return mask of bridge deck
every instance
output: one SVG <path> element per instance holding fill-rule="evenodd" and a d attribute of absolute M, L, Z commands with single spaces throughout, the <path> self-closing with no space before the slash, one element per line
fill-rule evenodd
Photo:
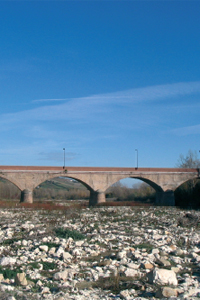
<path fill-rule="evenodd" d="M 65 169 L 69 172 L 121 172 L 139 172 L 137 173 L 146 172 L 167 172 L 178 173 L 189 172 L 187 173 L 193 172 L 191 173 L 199 172 L 199 169 L 191 168 L 140 168 L 120 167 L 70 167 L 66 166 Z M 0 171 L 8 170 L 11 171 L 59 171 L 59 172 L 63 171 L 63 167 L 55 166 L 0 166 Z"/>

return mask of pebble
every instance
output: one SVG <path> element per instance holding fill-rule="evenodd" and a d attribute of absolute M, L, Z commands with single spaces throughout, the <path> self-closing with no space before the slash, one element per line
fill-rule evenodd
<path fill-rule="evenodd" d="M 0 214 L 0 219 L 3 225 L 0 229 L 0 237 L 1 241 L 0 250 L 1 257 L 0 261 L 1 269 L 21 270 L 14 279 L 6 279 L 0 273 L 0 290 L 7 295 L 5 299 L 15 299 L 13 295 L 18 295 L 22 298 L 31 300 L 38 299 L 61 300 L 65 299 L 82 300 L 98 299 L 107 300 L 115 299 L 138 300 L 170 298 L 175 299 L 199 299 L 200 295 L 199 273 L 200 259 L 200 229 L 194 227 L 191 235 L 191 228 L 187 226 L 178 226 L 178 221 L 188 213 L 179 209 L 167 207 L 151 207 L 147 208 L 125 207 L 101 207 L 74 211 L 72 215 L 56 211 L 45 213 L 39 210 L 19 209 L 1 209 Z M 66 239 L 57 237 L 54 233 L 55 224 L 59 227 L 67 228 L 71 231 L 75 230 L 86 236 L 84 240 L 75 240 L 71 237 Z M 122 278 L 127 281 L 130 289 L 125 288 L 115 292 L 120 287 L 119 283 Z M 189 213 L 200 217 L 200 212 L 193 212 Z M 5 242 L 13 239 L 11 244 Z"/>

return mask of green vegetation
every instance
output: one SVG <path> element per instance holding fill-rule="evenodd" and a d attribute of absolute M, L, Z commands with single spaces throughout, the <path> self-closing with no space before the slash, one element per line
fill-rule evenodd
<path fill-rule="evenodd" d="M 95 282 L 87 281 L 78 282 L 76 285 L 76 288 L 80 290 L 83 289 L 87 289 L 96 288 L 104 290 L 109 290 L 113 293 L 115 294 L 119 294 L 121 292 L 120 291 L 128 289 L 137 289 L 141 288 L 140 284 L 138 284 L 137 277 L 130 277 L 122 276 L 118 271 L 118 274 L 116 275 L 111 275 L 105 279 L 106 278 L 101 277 L 96 281 Z"/>
<path fill-rule="evenodd" d="M 17 238 L 13 238 L 9 239 L 5 239 L 2 243 L 3 246 L 10 245 L 11 245 L 15 242 L 19 241 L 19 239 Z"/>
<path fill-rule="evenodd" d="M 33 192 L 33 196 L 36 200 L 45 199 L 66 199 L 70 200 L 81 199 L 88 199 L 89 197 L 89 191 L 79 182 L 69 178 L 63 177 L 59 177 L 51 180 L 46 181 L 39 185 Z"/>
<path fill-rule="evenodd" d="M 57 268 L 57 264 L 54 262 L 41 261 L 40 264 L 44 265 L 43 266 L 43 270 L 53 270 Z"/>
<path fill-rule="evenodd" d="M 4 278 L 7 279 L 14 279 L 16 277 L 17 273 L 22 273 L 22 271 L 18 268 L 13 269 L 7 268 L 3 269 L 1 265 L 0 268 L 0 274 L 3 274 Z"/>
<path fill-rule="evenodd" d="M 176 189 L 174 195 L 175 193 L 175 200 L 176 206 L 178 206 L 184 208 L 199 208 L 200 206 L 200 179 L 194 179 L 186 182 Z"/>
<path fill-rule="evenodd" d="M 75 240 L 82 240 L 86 238 L 85 235 L 84 235 L 80 233 L 75 230 L 71 230 L 64 228 L 60 227 L 62 228 L 59 228 L 55 229 L 55 233 L 57 237 L 62 238 L 66 238 L 66 239 L 70 237 L 74 239 Z"/>
<path fill-rule="evenodd" d="M 50 249 L 55 247 L 56 249 L 59 248 L 60 244 L 58 244 L 50 242 L 46 242 L 45 244 L 45 242 L 40 245 L 43 245 L 48 246 L 49 250 Z"/>
<path fill-rule="evenodd" d="M 141 249 L 146 249 L 147 252 L 150 252 L 154 247 L 154 246 L 148 243 L 142 243 L 137 245 L 134 247 Z"/>
<path fill-rule="evenodd" d="M 21 193 L 18 187 L 17 187 L 13 184 L 7 180 L 3 178 L 0 178 L 0 199 L 16 199 L 20 200 L 21 194 Z"/>
<path fill-rule="evenodd" d="M 191 179 L 183 184 L 175 190 L 175 200 L 176 206 L 178 206 L 184 208 L 192 208 L 196 209 L 200 207 L 200 179 Z M 180 168 L 200 168 L 200 159 L 199 159 L 196 151 L 189 150 L 185 157 L 184 155 L 180 155 L 177 163 L 176 166 Z"/>
<path fill-rule="evenodd" d="M 144 202 L 151 203 L 155 201 L 155 190 L 149 185 L 143 182 L 137 185 L 134 185 L 130 188 L 124 185 L 120 182 L 117 182 L 107 190 L 106 197 L 109 198 L 114 198 L 118 201 L 127 201 Z"/>
<path fill-rule="evenodd" d="M 183 154 L 180 154 L 178 161 L 176 165 L 176 167 L 183 168 L 200 168 L 200 159 L 198 157 L 197 151 L 195 151 L 189 150 L 187 154 L 186 155 L 185 157 Z"/>
<path fill-rule="evenodd" d="M 54 262 L 40 261 L 38 262 L 33 262 L 29 263 L 29 267 L 30 265 L 32 269 L 39 269 L 41 264 L 43 266 L 42 270 L 53 270 L 57 268 L 57 264 Z"/>

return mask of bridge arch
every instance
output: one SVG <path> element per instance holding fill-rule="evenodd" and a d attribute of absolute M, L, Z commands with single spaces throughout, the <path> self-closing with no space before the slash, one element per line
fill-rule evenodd
<path fill-rule="evenodd" d="M 130 176 L 124 177 L 123 175 L 123 178 L 116 181 L 111 185 L 107 188 L 105 192 L 106 198 L 115 197 L 113 198 L 123 199 L 122 201 L 126 200 L 126 199 L 130 201 L 137 201 L 140 197 L 141 199 L 145 199 L 144 192 L 146 195 L 147 199 L 151 200 L 153 203 L 156 202 L 156 196 L 157 194 L 161 194 L 164 192 L 161 186 L 160 186 L 151 180 L 142 176 L 132 177 L 134 176 Z M 133 187 L 129 186 L 129 188 L 126 183 L 126 179 L 132 179 L 128 181 L 130 185 L 132 180 Z M 134 179 L 140 182 L 138 187 L 134 186 Z M 143 183 L 147 184 L 146 185 L 146 186 L 139 185 Z M 153 189 L 147 190 L 148 187 Z M 119 182 L 119 185 L 115 185 L 118 184 Z"/>
<path fill-rule="evenodd" d="M 93 192 L 92 188 L 86 183 L 80 179 L 75 176 L 70 176 L 66 174 L 59 176 L 54 174 L 54 175 L 48 177 L 48 179 L 38 181 L 38 185 L 34 187 L 33 192 L 33 201 L 36 201 L 36 199 L 60 199 L 64 200 L 71 199 L 88 199 Z M 46 187 L 45 181 L 46 182 L 48 182 L 48 186 Z M 76 183 L 69 182 L 72 181 L 73 179 Z"/>
<path fill-rule="evenodd" d="M 0 178 L 5 179 L 16 186 L 20 191 L 21 189 L 20 184 L 17 182 L 18 181 L 14 179 L 16 178 L 11 178 L 8 176 L 1 173 L 0 174 Z"/>
<path fill-rule="evenodd" d="M 13 199 L 19 200 L 20 198 L 21 191 L 17 185 L 16 185 L 12 182 L 6 178 L 5 178 L 2 176 L 0 176 L 0 200 L 9 199 L 9 200 L 11 199 L 15 200 Z"/>
<path fill-rule="evenodd" d="M 108 181 L 109 180 L 107 180 L 105 188 L 103 190 L 104 192 L 114 184 L 120 181 L 121 180 L 130 178 L 133 179 L 137 179 L 142 181 L 146 183 L 152 187 L 156 192 L 162 192 L 164 191 L 162 187 L 157 182 L 150 179 L 146 177 L 142 176 L 138 176 L 124 175 L 119 176 L 119 175 L 117 176 L 112 176 L 112 179 Z"/>
<path fill-rule="evenodd" d="M 40 185 L 44 182 L 48 180 L 50 180 L 61 177 L 66 178 L 73 179 L 79 182 L 84 186 L 90 191 L 92 191 L 93 190 L 90 185 L 87 184 L 87 183 L 75 176 L 69 176 L 68 174 L 60 176 L 55 176 L 55 173 L 53 176 L 49 176 L 48 179 L 44 179 L 40 181 L 37 182 L 37 186 L 36 184 L 33 188 L 35 188 Z"/>
<path fill-rule="evenodd" d="M 158 184 L 151 180 L 147 178 L 143 177 L 129 177 L 131 178 L 138 179 L 148 184 L 157 192 L 163 192 L 163 191 L 162 187 L 158 185 Z"/>

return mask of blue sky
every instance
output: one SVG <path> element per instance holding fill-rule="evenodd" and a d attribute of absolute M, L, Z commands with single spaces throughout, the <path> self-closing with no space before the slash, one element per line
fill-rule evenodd
<path fill-rule="evenodd" d="M 175 167 L 180 154 L 186 154 L 189 150 L 200 151 L 200 24 L 199 19 L 200 1 L 116 1 L 0 1 L 0 138 L 1 142 L 0 153 L 0 165 L 46 165 L 63 166 L 64 147 L 66 156 L 66 166 L 101 166 L 136 167 L 136 149 L 138 149 L 138 157 L 139 167 Z"/>

